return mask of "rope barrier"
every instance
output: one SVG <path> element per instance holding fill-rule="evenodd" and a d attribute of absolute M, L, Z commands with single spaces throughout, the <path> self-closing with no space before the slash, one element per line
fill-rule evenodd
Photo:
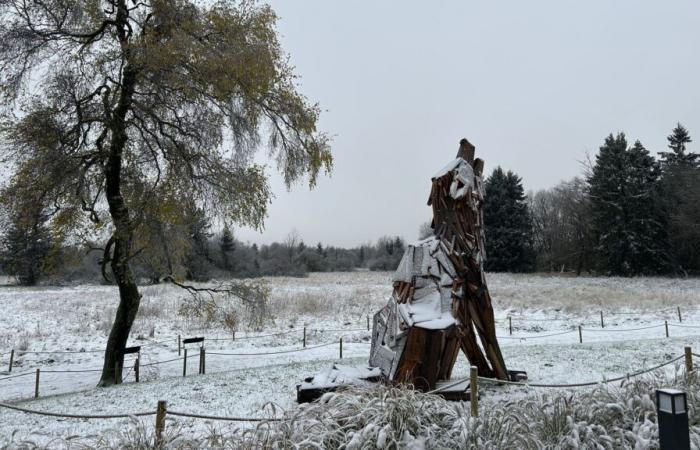
<path fill-rule="evenodd" d="M 140 367 L 152 366 L 156 365 L 163 364 L 176 361 L 179 361 L 183 359 L 183 357 L 177 357 L 179 358 L 169 359 L 171 360 L 158 361 L 150 363 L 144 364 L 140 364 Z"/>
<path fill-rule="evenodd" d="M 207 355 L 226 356 L 260 356 L 301 352 L 329 346 L 334 345 L 339 345 L 335 342 L 324 344 L 315 346 L 297 349 L 282 351 L 262 353 L 225 353 L 211 352 L 207 352 Z"/>
<path fill-rule="evenodd" d="M 18 355 L 29 354 L 70 354 L 93 353 L 104 353 L 104 350 L 94 350 L 72 351 L 26 351 L 18 350 Z"/>
<path fill-rule="evenodd" d="M 79 414 L 59 413 L 29 409 L 3 403 L 0 403 L 0 408 L 4 408 L 14 410 L 25 413 L 39 415 L 54 417 L 64 418 L 87 419 L 114 419 L 146 416 L 155 415 L 157 412 L 140 412 L 128 414 L 106 414 L 102 415 L 86 414 Z"/>
<path fill-rule="evenodd" d="M 0 381 L 7 380 L 24 376 L 31 375 L 35 374 L 35 372 L 31 371 L 33 372 L 28 372 L 17 374 L 15 375 L 2 378 L 0 378 Z"/>
<path fill-rule="evenodd" d="M 214 339 L 207 338 L 206 341 L 230 341 L 247 340 L 261 338 L 290 334 L 296 332 L 303 331 L 300 329 L 294 329 L 283 332 L 273 333 L 264 335 L 250 336 L 237 336 L 230 338 L 212 338 Z"/>
<path fill-rule="evenodd" d="M 574 323 L 580 323 L 584 319 L 593 320 L 598 318 L 593 316 L 566 318 L 554 318 L 542 319 L 528 318 L 520 316 L 507 316 L 503 318 L 496 319 L 496 322 L 500 322 L 507 321 L 508 317 L 527 322 L 537 322 L 568 321 Z M 263 338 L 290 334 L 303 331 L 299 328 L 295 329 L 255 336 L 237 336 L 234 338 L 208 338 L 207 341 L 232 341 L 258 339 Z M 25 351 L 17 350 L 18 356 L 30 354 L 70 354 L 93 353 L 103 353 L 105 350 L 78 350 L 74 351 L 66 350 L 54 350 L 37 351 L 29 350 Z M 582 328 L 582 331 L 597 332 L 616 332 L 637 331 L 655 328 L 665 326 L 662 324 L 653 326 L 624 329 L 602 328 Z M 332 329 L 310 328 L 306 331 L 327 332 L 354 332 L 367 331 L 366 328 L 342 329 Z M 144 347 L 168 343 L 171 339 L 175 339 L 178 336 L 173 336 L 167 339 L 139 344 Z M 669 323 L 669 326 L 693 329 L 700 329 L 700 325 L 685 325 Z M 535 339 L 535 336 L 522 337 L 512 336 L 503 336 L 498 339 Z M 619 315 L 643 315 L 649 313 L 612 313 L 608 312 L 608 314 Z M 549 334 L 540 336 L 541 338 L 570 333 L 566 332 Z M 10 353 L 0 353 L 0 356 L 4 356 Z M 698 309 L 696 308 L 686 308 L 689 309 Z"/>
<path fill-rule="evenodd" d="M 670 326 L 684 328 L 700 329 L 700 326 L 684 325 L 669 323 L 668 325 Z"/>
<path fill-rule="evenodd" d="M 312 328 L 308 330 L 310 331 L 325 332 L 342 332 L 346 331 L 347 332 L 368 331 L 366 328 L 348 329 L 320 329 Z"/>
<path fill-rule="evenodd" d="M 644 370 L 618 377 L 609 379 L 604 379 L 599 381 L 565 384 L 544 384 L 521 382 L 516 382 L 492 378 L 478 377 L 479 380 L 496 384 L 500 384 L 539 388 L 570 388 L 595 386 L 601 384 L 606 384 L 623 380 L 639 376 L 653 371 L 676 362 L 686 357 L 683 355 L 668 361 Z M 430 391 L 427 393 L 437 393 L 459 385 L 471 379 L 467 377 L 458 380 L 448 385 Z"/>
<path fill-rule="evenodd" d="M 638 331 L 662 327 L 666 326 L 663 324 L 655 325 L 644 327 L 635 328 L 617 329 L 608 328 L 608 329 L 603 328 L 597 329 L 582 328 L 582 331 L 595 332 L 619 332 Z"/>
<path fill-rule="evenodd" d="M 497 339 L 514 339 L 521 340 L 536 339 L 549 337 L 567 334 L 575 333 L 577 330 L 569 330 L 566 331 L 555 333 L 545 335 L 525 336 L 498 336 Z"/>
<path fill-rule="evenodd" d="M 102 369 L 85 369 L 83 370 L 41 370 L 41 373 L 83 373 L 98 372 L 102 372 Z"/>
<path fill-rule="evenodd" d="M 192 418 L 213 420 L 226 421 L 251 422 L 256 422 L 279 421 L 283 419 L 279 418 L 251 418 L 231 417 L 215 416 L 181 412 L 169 410 L 167 412 L 168 416 L 169 415 Z"/>

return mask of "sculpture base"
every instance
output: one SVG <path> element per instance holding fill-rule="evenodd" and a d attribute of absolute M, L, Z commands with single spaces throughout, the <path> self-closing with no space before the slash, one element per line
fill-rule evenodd
<path fill-rule="evenodd" d="M 377 368 L 352 367 L 333 364 L 330 368 L 306 379 L 297 386 L 297 403 L 306 403 L 314 401 L 326 393 L 354 386 L 361 386 L 368 387 L 386 380 Z M 468 379 L 451 387 L 450 385 L 455 382 L 448 380 L 437 382 L 435 389 L 435 394 L 440 396 L 449 401 L 470 401 L 470 384 Z M 509 381 L 520 382 L 527 380 L 527 373 L 523 371 L 513 370 L 508 371 Z M 450 386 L 449 388 L 440 390 L 441 386 Z"/>

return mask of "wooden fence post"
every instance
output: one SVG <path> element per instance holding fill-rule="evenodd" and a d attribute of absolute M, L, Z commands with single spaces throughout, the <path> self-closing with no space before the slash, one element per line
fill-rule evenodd
<path fill-rule="evenodd" d="M 580 325 L 578 326 L 579 338 L 579 343 L 580 343 L 584 342 L 582 340 L 582 326 Z"/>
<path fill-rule="evenodd" d="M 15 351 L 16 350 L 12 349 L 10 355 L 9 367 L 8 372 L 12 372 L 13 363 Z"/>
<path fill-rule="evenodd" d="M 204 346 L 200 347 L 199 358 L 199 372 L 197 372 L 201 375 L 204 374 Z"/>
<path fill-rule="evenodd" d="M 187 348 L 184 349 L 183 368 L 183 377 L 186 377 L 187 363 Z"/>
<path fill-rule="evenodd" d="M 690 373 L 693 369 L 693 361 L 692 350 L 690 346 L 686 346 L 684 350 L 685 350 L 685 363 L 686 371 Z"/>
<path fill-rule="evenodd" d="M 679 322 L 682 322 L 682 317 L 680 308 L 678 305 L 677 309 Z"/>
<path fill-rule="evenodd" d="M 37 398 L 39 397 L 39 393 L 40 373 L 40 369 L 38 368 L 36 369 L 35 384 L 35 396 L 33 397 Z"/>
<path fill-rule="evenodd" d="M 303 348 L 306 348 L 307 337 L 306 326 L 304 326 L 303 333 Z"/>
<path fill-rule="evenodd" d="M 666 319 L 665 324 L 665 334 L 667 338 L 669 337 L 669 333 L 668 322 Z"/>
<path fill-rule="evenodd" d="M 601 309 L 600 314 L 601 324 L 601 328 L 604 328 L 604 321 L 603 312 Z"/>
<path fill-rule="evenodd" d="M 135 361 L 134 366 L 135 382 L 138 383 L 139 383 L 140 379 L 140 356 L 137 356 L 136 360 Z"/>
<path fill-rule="evenodd" d="M 181 336 L 182 335 L 178 334 L 178 356 L 181 356 Z"/>
<path fill-rule="evenodd" d="M 370 318 L 368 314 L 367 317 L 367 331 L 370 331 Z"/>
<path fill-rule="evenodd" d="M 477 387 L 478 379 L 478 370 L 476 366 L 471 366 L 470 371 L 470 394 L 471 416 L 474 417 L 478 417 L 478 391 Z"/>
<path fill-rule="evenodd" d="M 165 421 L 167 409 L 166 400 L 160 400 L 157 404 L 157 409 L 155 427 L 155 446 L 157 447 L 161 444 L 162 440 L 162 436 L 165 426 Z"/>
<path fill-rule="evenodd" d="M 206 351 L 204 347 L 202 347 L 202 373 L 203 375 L 206 374 Z"/>
<path fill-rule="evenodd" d="M 509 333 L 512 337 L 512 317 L 510 316 L 508 316 L 509 324 Z"/>
<path fill-rule="evenodd" d="M 343 357 L 343 339 L 341 336 L 339 343 L 339 356 L 341 360 Z"/>

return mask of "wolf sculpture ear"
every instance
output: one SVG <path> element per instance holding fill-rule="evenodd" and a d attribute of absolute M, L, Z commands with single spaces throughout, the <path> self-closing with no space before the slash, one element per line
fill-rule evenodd
<path fill-rule="evenodd" d="M 460 146 L 457 155 L 458 158 L 462 158 L 467 161 L 472 166 L 474 162 L 475 150 L 475 146 L 470 143 L 466 138 L 460 139 Z"/>

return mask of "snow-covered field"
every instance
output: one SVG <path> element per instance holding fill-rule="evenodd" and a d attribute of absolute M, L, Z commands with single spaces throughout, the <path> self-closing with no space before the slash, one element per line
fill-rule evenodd
<path fill-rule="evenodd" d="M 143 345 L 141 383 L 136 384 L 131 370 L 121 386 L 95 389 L 106 337 L 118 301 L 115 287 L 95 286 L 22 288 L 11 286 L 0 287 L 0 401 L 32 409 L 79 414 L 129 413 L 154 410 L 158 400 L 167 400 L 169 409 L 216 416 L 265 417 L 271 415 L 270 402 L 283 409 L 295 408 L 295 383 L 339 360 L 339 337 L 343 337 L 343 365 L 365 365 L 369 351 L 366 317 L 381 307 L 391 293 L 390 273 L 357 272 L 353 273 L 312 274 L 309 278 L 270 278 L 272 291 L 271 308 L 274 315 L 263 330 L 252 332 L 243 323 L 234 340 L 223 328 L 202 329 L 202 324 L 177 313 L 186 293 L 170 285 L 142 287 L 142 307 L 132 333 L 134 345 Z M 686 344 L 700 350 L 700 280 L 648 278 L 627 279 L 493 274 L 487 275 L 498 322 L 498 334 L 508 368 L 527 371 L 532 383 L 569 383 L 600 380 L 630 373 L 680 356 Z M 27 440 L 48 444 L 55 438 L 96 435 L 123 430 L 129 426 L 129 419 L 93 420 L 59 419 L 3 410 L 0 425 L 0 446 Z M 182 378 L 182 360 L 149 366 L 153 362 L 177 359 L 177 337 L 206 336 L 206 375 L 197 375 L 197 348 L 191 347 L 187 376 Z M 207 434 L 210 428 L 243 427 L 251 425 L 192 419 L 169 418 L 168 427 L 182 427 L 183 434 Z M 494 388 L 482 389 L 483 405 L 528 393 L 523 387 Z M 461 357 L 452 378 L 468 376 L 468 363 Z M 40 399 L 34 399 L 35 368 L 41 368 Z M 282 353 L 302 348 L 302 327 L 307 326 L 307 351 Z M 12 374 L 8 373 L 9 351 L 16 350 Z M 583 324 L 583 344 L 578 343 L 578 325 Z M 508 315 L 512 316 L 513 334 L 509 335 Z M 668 321 L 670 337 L 666 339 L 664 321 Z M 605 328 L 600 327 L 600 310 L 604 314 Z M 150 427 L 153 421 L 150 416 L 142 421 Z M 68 370 L 96 370 L 92 372 L 60 372 Z M 245 339 L 280 332 L 287 334 Z M 5 378 L 24 373 L 29 375 L 9 379 Z M 678 306 L 683 318 L 679 323 Z"/>

